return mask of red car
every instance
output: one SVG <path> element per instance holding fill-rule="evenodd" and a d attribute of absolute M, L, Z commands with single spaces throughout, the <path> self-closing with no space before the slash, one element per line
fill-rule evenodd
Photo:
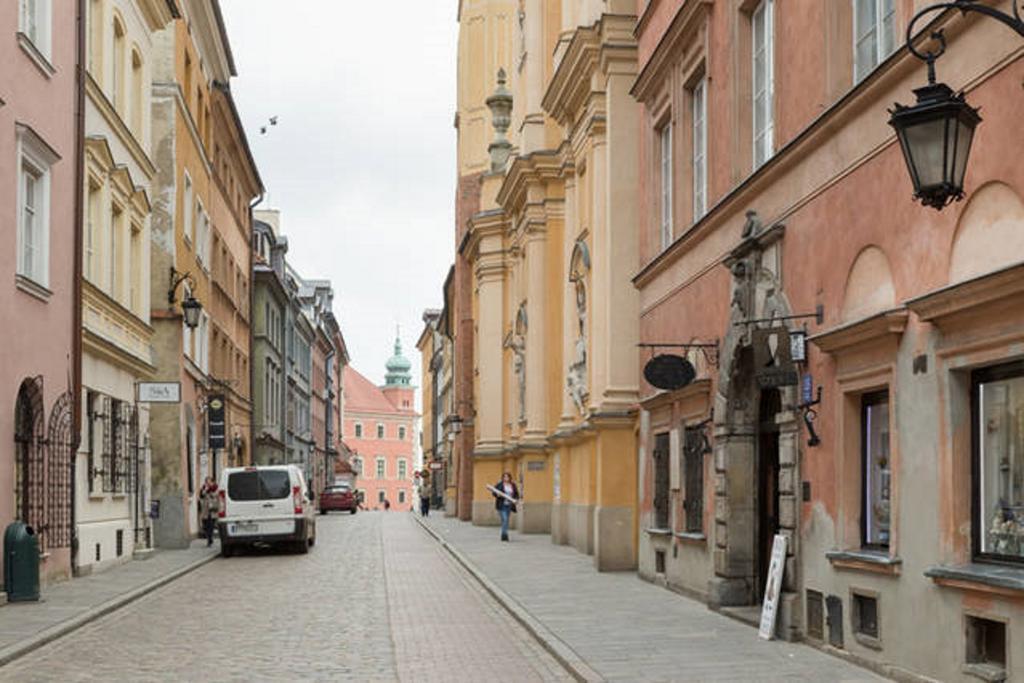
<path fill-rule="evenodd" d="M 357 496 L 350 486 L 338 484 L 327 487 L 321 494 L 319 502 L 320 512 L 323 515 L 332 510 L 348 511 L 352 514 L 356 514 L 358 505 Z"/>

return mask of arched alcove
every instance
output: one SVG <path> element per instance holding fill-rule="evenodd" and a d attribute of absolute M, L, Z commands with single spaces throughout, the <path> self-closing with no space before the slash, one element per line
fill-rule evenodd
<path fill-rule="evenodd" d="M 985 185 L 974 193 L 962 214 L 953 240 L 949 268 L 949 282 L 954 283 L 969 279 L 1021 261 L 1024 257 L 1024 204 L 1017 192 L 1002 182 L 993 182 Z"/>
<path fill-rule="evenodd" d="M 879 312 L 893 308 L 896 301 L 895 289 L 889 259 L 881 249 L 875 246 L 868 246 L 860 252 L 851 267 L 847 278 L 842 309 L 842 318 L 844 322 L 858 320 Z"/>

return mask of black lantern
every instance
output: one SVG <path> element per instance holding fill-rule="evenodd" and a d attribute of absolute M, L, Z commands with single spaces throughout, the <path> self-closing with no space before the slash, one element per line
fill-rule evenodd
<path fill-rule="evenodd" d="M 202 310 L 202 304 L 190 294 L 183 300 L 181 305 L 185 324 L 189 329 L 195 329 L 199 323 L 200 314 Z"/>
<path fill-rule="evenodd" d="M 962 93 L 954 93 L 945 83 L 935 83 L 933 75 L 928 85 L 914 90 L 918 102 L 912 106 L 894 105 L 889 123 L 895 129 L 914 187 L 914 196 L 924 205 L 940 210 L 953 201 L 958 201 L 964 196 L 963 182 L 975 128 L 981 120 L 977 110 L 966 102 Z"/>

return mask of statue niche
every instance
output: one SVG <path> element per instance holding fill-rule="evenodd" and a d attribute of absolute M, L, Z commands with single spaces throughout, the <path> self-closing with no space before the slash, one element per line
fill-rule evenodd
<path fill-rule="evenodd" d="M 590 268 L 590 257 L 586 244 L 582 239 L 576 241 L 570 261 L 569 280 L 574 287 L 577 321 L 577 332 L 572 362 L 569 364 L 567 376 L 567 389 L 578 412 L 583 414 L 589 394 L 587 375 L 587 305 L 586 276 Z"/>

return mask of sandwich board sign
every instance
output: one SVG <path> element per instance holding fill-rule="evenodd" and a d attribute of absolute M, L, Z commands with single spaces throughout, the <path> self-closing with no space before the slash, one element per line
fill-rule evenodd
<path fill-rule="evenodd" d="M 759 637 L 766 640 L 771 640 L 774 636 L 777 612 L 785 563 L 787 542 L 787 537 L 777 533 L 774 538 L 763 603 L 759 632 Z"/>

